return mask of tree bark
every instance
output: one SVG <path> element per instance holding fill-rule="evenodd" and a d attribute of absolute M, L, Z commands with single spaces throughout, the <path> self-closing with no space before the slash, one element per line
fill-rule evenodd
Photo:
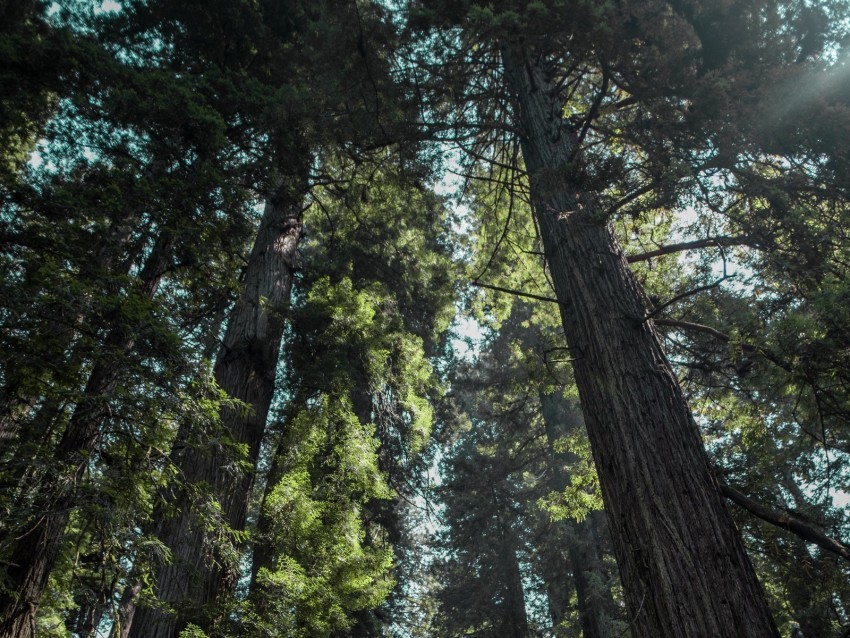
<path fill-rule="evenodd" d="M 646 302 L 609 224 L 597 208 L 593 198 L 569 177 L 568 168 L 577 161 L 577 137 L 562 117 L 564 105 L 544 68 L 545 60 L 520 47 L 502 47 L 505 79 L 515 98 L 523 156 L 530 179 L 531 198 L 557 296 L 593 454 L 600 479 L 612 538 L 625 592 L 633 636 L 731 638 L 779 636 L 761 588 L 710 469 L 698 429 L 665 356 L 652 323 L 644 320 Z"/>
<path fill-rule="evenodd" d="M 136 579 L 133 584 L 125 587 L 121 597 L 110 637 L 111 638 L 128 638 L 133 621 L 136 609 L 136 600 L 142 589 L 142 583 Z"/>
<path fill-rule="evenodd" d="M 77 405 L 55 453 L 56 474 L 51 481 L 44 481 L 45 489 L 38 497 L 43 505 L 43 515 L 17 538 L 9 560 L 11 566 L 7 573 L 8 588 L 0 594 L 0 638 L 28 638 L 35 635 L 35 620 L 38 607 L 62 544 L 65 530 L 72 512 L 79 502 L 79 488 L 84 482 L 89 455 L 96 450 L 100 439 L 102 420 L 110 414 L 108 402 L 115 390 L 124 366 L 122 357 L 132 350 L 135 336 L 125 326 L 117 325 L 108 335 L 104 344 L 107 354 L 96 362 L 90 374 L 81 400 Z M 139 276 L 140 295 L 153 299 L 171 255 L 171 237 L 164 232 L 150 254 Z"/>
<path fill-rule="evenodd" d="M 547 537 L 546 544 L 553 543 L 554 547 L 540 554 L 539 567 L 540 575 L 545 585 L 550 618 L 553 629 L 552 635 L 559 638 L 567 635 L 564 623 L 567 619 L 570 606 L 570 599 L 573 590 L 569 563 L 562 548 L 569 547 L 569 542 L 565 537 L 565 525 L 555 524 Z"/>
<path fill-rule="evenodd" d="M 294 273 L 297 269 L 297 246 L 301 231 L 303 201 L 307 187 L 307 162 L 303 161 L 297 174 L 288 176 L 274 195 L 267 200 L 264 213 L 246 271 L 244 289 L 230 316 L 222 348 L 214 369 L 216 381 L 228 395 L 246 404 L 249 411 L 226 409 L 221 414 L 222 427 L 233 442 L 246 447 L 247 455 L 243 460 L 253 467 L 256 463 L 274 390 L 276 370 L 284 327 L 284 312 L 289 302 Z M 208 631 L 216 622 L 212 603 L 236 589 L 239 567 L 231 560 L 216 554 L 212 562 L 203 552 L 209 538 L 194 509 L 189 490 L 174 488 L 170 498 L 178 514 L 168 519 L 162 512 L 156 535 L 172 550 L 172 562 L 161 567 L 155 577 L 155 591 L 158 598 L 173 608 L 174 614 L 141 605 L 135 612 L 129 636 L 141 638 L 174 638 L 191 621 Z M 228 453 L 219 447 L 203 450 L 187 445 L 175 459 L 183 485 L 209 487 L 221 508 L 222 524 L 237 532 L 244 530 L 254 473 L 227 471 Z"/>

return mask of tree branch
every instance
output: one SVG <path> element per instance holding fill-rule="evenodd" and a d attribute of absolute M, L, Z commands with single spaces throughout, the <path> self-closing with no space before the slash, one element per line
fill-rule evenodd
<path fill-rule="evenodd" d="M 546 302 L 562 304 L 557 299 L 510 289 L 474 281 L 470 283 L 474 286 L 490 289 L 495 291 L 533 299 Z"/>
<path fill-rule="evenodd" d="M 686 321 L 663 318 L 653 318 L 653 322 L 658 326 L 666 326 L 701 332 L 708 334 L 725 343 L 732 341 L 730 336 L 712 327 L 701 324 Z M 742 342 L 739 346 L 743 352 L 756 354 L 766 359 L 782 369 L 789 372 L 794 368 L 790 363 L 782 359 L 761 347 L 756 346 L 750 343 Z"/>
<path fill-rule="evenodd" d="M 716 287 L 720 285 L 723 281 L 734 278 L 736 276 L 734 275 L 725 275 L 719 279 L 711 283 L 689 290 L 683 292 L 675 296 L 669 300 L 655 307 L 644 319 L 645 321 L 653 318 L 663 310 L 683 299 Z"/>
<path fill-rule="evenodd" d="M 692 322 L 663 318 L 656 318 L 652 320 L 656 325 L 687 329 L 708 334 L 727 344 L 731 339 L 731 337 L 712 327 Z M 742 344 L 742 348 L 746 350 L 755 350 L 755 348 L 749 344 Z"/>
<path fill-rule="evenodd" d="M 789 513 L 774 510 L 757 502 L 731 487 L 721 483 L 720 488 L 723 495 L 730 500 L 757 517 L 773 525 L 793 533 L 801 538 L 841 557 L 850 561 L 850 546 L 836 539 L 827 536 L 815 528 Z"/>
<path fill-rule="evenodd" d="M 658 249 L 634 255 L 627 256 L 627 262 L 632 263 L 646 261 L 653 258 L 687 250 L 711 247 L 715 247 L 741 245 L 745 244 L 749 241 L 749 237 L 739 237 L 720 236 L 685 242 L 677 243 L 659 247 Z"/>

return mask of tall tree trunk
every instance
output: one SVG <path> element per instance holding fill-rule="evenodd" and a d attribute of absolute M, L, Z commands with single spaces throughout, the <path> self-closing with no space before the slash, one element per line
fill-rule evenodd
<path fill-rule="evenodd" d="M 507 638 L 528 638 L 530 634 L 520 566 L 517 554 L 518 545 L 515 533 L 508 522 L 499 517 L 501 549 L 501 563 L 503 598 L 503 610 L 501 634 Z M 495 502 L 496 498 L 494 490 L 493 495 Z"/>
<path fill-rule="evenodd" d="M 553 524 L 547 535 L 545 550 L 539 553 L 539 565 L 538 569 L 545 586 L 550 617 L 553 629 L 553 636 L 558 637 L 567 635 L 563 623 L 567 620 L 571 597 L 573 590 L 573 583 L 570 577 L 570 567 L 564 549 L 569 547 L 569 542 L 565 537 L 565 526 L 560 524 Z"/>
<path fill-rule="evenodd" d="M 297 174 L 287 176 L 275 194 L 267 200 L 264 213 L 246 271 L 243 291 L 230 316 L 223 344 L 214 371 L 217 383 L 230 396 L 246 404 L 249 410 L 225 409 L 221 415 L 222 426 L 235 444 L 246 446 L 247 454 L 243 460 L 253 467 L 256 463 L 274 390 L 276 370 L 284 327 L 284 312 L 289 302 L 293 276 L 297 268 L 297 246 L 301 231 L 303 203 L 307 188 L 307 157 L 304 153 Z M 155 594 L 176 611 L 172 614 L 150 607 L 140 607 L 135 611 L 129 635 L 140 638 L 174 638 L 190 621 L 208 630 L 216 621 L 210 606 L 218 597 L 232 593 L 237 583 L 239 566 L 233 560 L 217 555 L 212 562 L 204 553 L 206 532 L 194 508 L 189 490 L 177 488 L 171 498 L 177 514 L 170 518 L 162 516 L 155 534 L 172 550 L 172 561 L 158 570 L 155 579 Z M 175 460 L 185 486 L 209 486 L 220 505 L 222 522 L 235 532 L 244 531 L 253 477 L 253 471 L 235 473 L 226 469 L 229 464 L 228 453 L 220 448 L 203 450 L 187 445 Z"/>
<path fill-rule="evenodd" d="M 652 322 L 645 320 L 644 294 L 632 275 L 609 222 L 595 204 L 593 196 L 570 181 L 568 168 L 577 161 L 576 136 L 563 119 L 564 105 L 545 70 L 545 60 L 516 45 L 502 47 L 505 79 L 515 98 L 523 156 L 530 178 L 531 198 L 557 296 L 587 428 L 600 481 L 634 635 L 641 637 L 761 637 L 779 636 L 757 578 L 710 469 L 698 429 L 662 349 Z"/>
<path fill-rule="evenodd" d="M 112 597 L 117 585 L 117 577 L 108 578 L 106 573 L 101 573 L 96 583 L 92 582 L 88 585 L 81 584 L 74 597 L 74 602 L 78 607 L 66 617 L 66 626 L 71 634 L 77 638 L 94 638 L 98 635 L 97 631 L 104 617 L 111 609 L 113 601 Z"/>
<path fill-rule="evenodd" d="M 561 523 L 567 528 L 561 536 L 564 540 L 577 598 L 578 613 L 583 638 L 606 638 L 612 635 L 612 621 L 614 617 L 614 605 L 610 587 L 605 586 L 601 590 L 593 584 L 594 580 L 603 583 L 607 580 L 598 550 L 597 531 L 594 527 L 591 513 L 581 522 L 573 521 Z M 562 491 L 568 487 L 569 481 L 562 468 L 564 464 L 573 461 L 572 454 L 555 452 L 555 444 L 558 439 L 585 428 L 582 414 L 578 405 L 574 405 L 561 394 L 557 392 L 552 394 L 540 393 L 541 411 L 544 421 L 547 439 L 553 461 L 553 472 L 552 485 L 555 490 Z M 561 574 L 561 578 L 565 578 L 567 574 Z"/>
<path fill-rule="evenodd" d="M 51 481 L 44 481 L 44 490 L 38 497 L 44 512 L 16 541 L 9 560 L 6 588 L 0 592 L 0 638 L 27 638 L 34 635 L 36 612 L 58 554 L 71 513 L 78 504 L 80 487 L 83 483 L 89 455 L 97 449 L 103 419 L 109 415 L 109 402 L 125 366 L 122 359 L 134 346 L 134 336 L 125 326 L 117 325 L 107 336 L 104 346 L 106 354 L 93 366 L 81 400 L 77 405 L 55 453 L 56 474 Z M 171 238 L 166 232 L 158 240 L 139 276 L 140 294 L 148 298 L 155 295 L 171 254 Z"/>
<path fill-rule="evenodd" d="M 140 579 L 140 575 L 144 570 L 144 566 L 135 564 L 125 582 L 121 597 L 116 608 L 113 613 L 113 623 L 109 638 L 128 638 L 137 607 L 136 602 L 142 590 L 143 583 Z M 203 336 L 199 344 L 201 351 L 201 360 L 208 361 L 214 357 L 220 344 L 220 331 L 226 317 L 226 309 L 223 305 L 215 311 L 212 320 L 208 322 L 209 332 Z M 191 423 L 185 418 L 180 424 L 171 449 L 181 449 L 186 445 L 191 429 Z"/>

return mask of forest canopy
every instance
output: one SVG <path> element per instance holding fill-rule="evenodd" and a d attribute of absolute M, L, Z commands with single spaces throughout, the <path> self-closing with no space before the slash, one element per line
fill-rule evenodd
<path fill-rule="evenodd" d="M 846 638 L 850 634 L 850 14 L 846 0 L 543 0 L 488 3 L 471 0 L 0 0 L 0 638 L 180 638 L 731 637 Z"/>

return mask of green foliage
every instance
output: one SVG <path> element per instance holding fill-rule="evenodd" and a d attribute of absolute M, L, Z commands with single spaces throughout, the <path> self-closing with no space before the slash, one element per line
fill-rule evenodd
<path fill-rule="evenodd" d="M 351 612 L 378 606 L 395 584 L 389 574 L 393 559 L 392 546 L 379 539 L 368 539 L 362 516 L 362 505 L 372 499 L 385 499 L 392 496 L 378 469 L 374 429 L 360 423 L 344 399 L 322 396 L 292 422 L 289 436 L 281 443 L 287 447 L 287 470 L 265 498 L 264 513 L 272 523 L 268 540 L 275 549 L 274 566 L 261 569 L 255 582 L 262 593 L 263 618 L 257 620 L 258 635 L 319 636 L 350 626 Z"/>
<path fill-rule="evenodd" d="M 207 634 L 195 625 L 190 623 L 185 629 L 181 631 L 178 638 L 208 638 Z"/>
<path fill-rule="evenodd" d="M 562 492 L 551 492 L 538 501 L 538 505 L 543 509 L 556 521 L 570 518 L 580 523 L 585 520 L 590 511 L 602 509 L 603 505 L 598 477 L 592 460 L 590 446 L 586 433 L 582 431 L 574 431 L 556 440 L 553 445 L 554 453 L 577 459 L 562 470 L 569 476 L 569 484 Z"/>
<path fill-rule="evenodd" d="M 265 557 L 256 566 L 248 624 L 257 635 L 327 635 L 358 625 L 350 631 L 371 632 L 368 613 L 383 604 L 394 589 L 398 540 L 403 533 L 395 513 L 397 494 L 410 494 L 420 480 L 417 475 L 425 461 L 421 456 L 433 423 L 431 402 L 441 391 L 428 356 L 440 347 L 452 306 L 447 271 L 451 264 L 442 221 L 442 203 L 406 177 L 404 168 L 386 165 L 380 174 L 372 173 L 367 181 L 336 168 L 351 181 L 346 193 L 319 189 L 305 219 L 308 237 L 302 249 L 308 266 L 291 316 L 293 336 L 286 349 L 287 364 L 285 382 L 290 399 L 284 407 L 284 419 L 269 477 L 257 539 Z"/>
<path fill-rule="evenodd" d="M 526 47 L 546 62 L 564 98 L 561 116 L 581 152 L 546 178 L 558 185 L 565 178 L 590 193 L 633 259 L 671 243 L 717 237 L 729 240 L 632 264 L 707 444 L 718 476 L 765 504 L 792 512 L 835 538 L 846 538 L 850 418 L 848 175 L 850 113 L 845 54 L 846 2 L 667 3 L 542 0 L 500 3 L 426 1 L 410 2 L 406 36 L 426 35 L 403 44 L 392 22 L 400 17 L 377 3 L 127 0 L 118 12 L 99 14 L 97 2 L 0 2 L 0 413 L 0 595 L 13 596 L 6 577 L 18 541 L 58 503 L 69 519 L 37 620 L 38 635 L 68 637 L 109 616 L 123 586 L 138 578 L 145 604 L 158 605 L 151 573 L 172 559 L 170 549 L 149 533 L 156 512 L 169 514 L 171 490 L 187 494 L 206 537 L 205 556 L 244 568 L 246 540 L 256 552 L 251 592 L 224 605 L 244 635 L 313 636 L 374 631 L 372 620 L 403 598 L 414 534 L 402 504 L 437 493 L 445 516 L 428 580 L 437 594 L 425 602 L 436 635 L 505 633 L 514 568 L 521 570 L 527 601 L 549 600 L 547 564 L 571 581 L 563 553 L 602 503 L 586 437 L 564 411 L 577 405 L 556 307 L 468 283 L 485 284 L 542 297 L 554 296 L 527 200 L 527 184 L 511 118 L 515 109 L 497 72 L 504 43 Z M 258 203 L 292 170 L 296 154 L 309 164 L 313 189 L 306 195 L 304 261 L 290 314 L 268 457 L 257 464 L 222 426 L 221 416 L 249 410 L 216 388 L 210 368 L 256 229 Z M 783 632 L 799 624 L 805 635 L 839 635 L 847 625 L 847 565 L 738 511 L 738 519 Z M 221 471 L 234 476 L 254 473 L 266 494 L 254 529 L 232 529 L 210 484 L 182 485 L 173 453 L 221 450 Z M 464 211 L 453 216 L 447 201 L 431 192 L 437 162 L 417 145 L 424 135 L 466 145 Z M 488 331 L 479 361 L 448 367 L 450 327 L 459 289 L 467 290 L 461 308 Z M 75 418 L 93 414 L 94 428 L 81 444 L 61 446 Z M 590 573 L 594 593 L 611 598 L 609 563 Z M 426 484 L 436 458 L 441 460 L 444 482 L 436 491 Z M 546 421 L 549 400 L 561 402 L 558 433 Z M 550 630 L 539 608 L 529 631 Z M 99 370 L 108 370 L 108 384 L 88 387 Z M 191 624 L 183 638 L 207 635 Z M 579 604 L 571 589 L 560 602 Z"/>
<path fill-rule="evenodd" d="M 559 635 L 573 635 L 553 625 L 568 622 L 567 609 L 575 568 L 563 557 L 583 546 L 580 529 L 590 529 L 589 515 L 602 507 L 597 478 L 574 393 L 561 384 L 570 377 L 561 362 L 548 360 L 549 353 L 561 343 L 546 305 L 514 299 L 509 316 L 487 342 L 478 361 L 459 365 L 452 376 L 452 398 L 460 413 L 444 424 L 440 435 L 449 451 L 441 462 L 443 482 L 437 490 L 443 512 L 431 574 L 438 581 L 433 594 L 439 603 L 434 635 L 451 636 L 473 631 L 495 636 L 525 631 L 525 621 L 539 631 L 554 631 Z M 577 569 L 593 571 L 600 583 L 595 600 L 605 601 L 608 623 L 618 619 L 611 597 L 611 567 L 595 562 Z M 513 581 L 511 560 L 522 570 L 523 605 L 534 611 L 522 622 L 508 592 Z M 550 613 L 540 606 L 545 599 Z"/>

